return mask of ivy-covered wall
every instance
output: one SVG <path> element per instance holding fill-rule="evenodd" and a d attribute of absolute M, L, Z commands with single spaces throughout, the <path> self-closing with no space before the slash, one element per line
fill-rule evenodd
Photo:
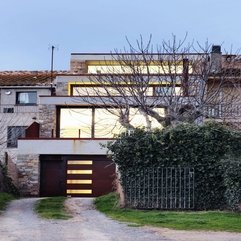
<path fill-rule="evenodd" d="M 229 185 L 227 170 L 231 171 L 225 167 L 228 163 L 223 161 L 230 153 L 237 156 L 241 150 L 241 136 L 239 132 L 233 131 L 217 123 L 206 123 L 201 126 L 190 124 L 183 124 L 176 127 L 148 132 L 142 129 L 136 129 L 130 136 L 124 133 L 119 136 L 115 141 L 108 144 L 108 148 L 111 154 L 113 160 L 117 165 L 122 176 L 125 176 L 125 171 L 131 169 L 139 170 L 149 167 L 166 167 L 187 166 L 195 168 L 195 205 L 196 209 L 217 209 L 229 207 L 229 203 L 227 199 L 227 185 Z"/>

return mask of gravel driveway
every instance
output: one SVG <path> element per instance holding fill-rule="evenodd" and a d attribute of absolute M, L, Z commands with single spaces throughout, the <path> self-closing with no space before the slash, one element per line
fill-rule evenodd
<path fill-rule="evenodd" d="M 125 224 L 113 221 L 97 211 L 93 209 L 92 199 L 69 198 L 67 202 L 67 206 L 74 215 L 73 219 L 56 221 L 40 219 L 33 212 L 33 206 L 37 199 L 30 198 L 32 199 L 22 199 L 13 201 L 9 206 L 6 212 L 0 216 L 0 241 L 76 241 L 137 241 L 147 241 L 151 240 L 156 241 L 168 241 L 169 239 L 163 237 L 156 231 L 134 227 L 129 227 Z"/>
<path fill-rule="evenodd" d="M 219 232 L 211 232 L 179 231 L 161 228 L 135 227 L 130 227 L 126 224 L 111 220 L 94 209 L 91 199 L 71 198 L 67 199 L 66 205 L 73 215 L 73 219 L 56 221 L 41 219 L 36 216 L 33 211 L 34 203 L 39 199 L 31 198 L 28 199 L 22 199 L 13 201 L 9 206 L 6 212 L 0 216 L 0 241 L 76 241 L 148 241 L 241 241 L 241 234 L 237 233 Z"/>

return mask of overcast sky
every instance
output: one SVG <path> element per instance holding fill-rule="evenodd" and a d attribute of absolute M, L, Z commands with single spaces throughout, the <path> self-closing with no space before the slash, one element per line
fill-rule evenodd
<path fill-rule="evenodd" d="M 156 0 L 0 0 L 0 70 L 50 70 L 50 45 L 59 47 L 55 53 L 55 70 L 68 70 L 71 52 L 109 52 L 115 49 L 122 49 L 126 44 L 125 35 L 132 41 L 141 35 L 146 39 L 151 33 L 153 37 L 153 44 L 158 44 L 162 39 L 166 40 L 170 39 L 172 33 L 182 39 L 187 31 L 189 39 L 194 39 L 202 43 L 206 40 L 214 44 L 221 44 L 226 48 L 230 48 L 232 44 L 235 49 L 241 48 L 241 0 L 172 0 L 168 1 Z"/>

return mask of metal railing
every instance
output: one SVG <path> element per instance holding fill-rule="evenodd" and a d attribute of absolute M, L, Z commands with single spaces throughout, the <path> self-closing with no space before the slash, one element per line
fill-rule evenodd
<path fill-rule="evenodd" d="M 148 168 L 144 170 L 140 171 L 127 171 L 122 178 L 122 183 L 124 191 L 125 199 L 125 203 L 127 207 L 146 209 L 194 209 L 194 169 L 187 167 L 167 167 L 165 168 Z"/>
<path fill-rule="evenodd" d="M 220 104 L 221 105 L 213 106 L 208 106 L 205 108 L 205 112 L 207 117 L 218 118 L 225 118 L 223 117 L 230 118 L 234 118 L 241 117 L 241 104 L 230 105 Z"/>

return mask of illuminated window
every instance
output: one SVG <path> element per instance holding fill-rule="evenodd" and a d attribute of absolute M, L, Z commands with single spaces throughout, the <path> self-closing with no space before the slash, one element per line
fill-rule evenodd
<path fill-rule="evenodd" d="M 131 108 L 130 111 L 130 123 L 135 127 L 146 127 L 147 125 L 146 119 L 144 115 L 137 109 L 139 108 Z M 151 123 L 151 128 L 159 128 L 161 127 L 157 120 L 149 116 L 150 117 L 148 117 Z M 163 108 L 154 108 L 155 111 L 162 116 L 166 115 L 165 114 L 165 109 Z"/>
<path fill-rule="evenodd" d="M 119 111 L 114 109 L 109 109 L 109 111 L 103 108 L 96 108 L 95 111 L 95 137 L 98 138 L 103 137 L 110 138 L 120 133 L 123 129 L 118 120 L 118 114 L 115 112 Z"/>
<path fill-rule="evenodd" d="M 136 66 L 136 70 L 133 70 L 133 67 L 128 66 L 114 65 L 89 65 L 88 68 L 88 73 L 95 74 L 100 74 L 98 73 L 105 74 L 111 73 L 118 74 L 131 74 L 137 72 L 143 74 L 149 74 L 147 73 L 154 74 L 169 74 L 173 73 L 178 74 L 182 74 L 183 72 L 183 66 L 181 62 L 179 66 L 179 64 L 168 65 L 150 65 L 147 67 L 146 65 L 142 65 Z"/>
<path fill-rule="evenodd" d="M 60 137 L 65 138 L 112 138 L 124 131 L 124 128 L 119 122 L 120 113 L 117 113 L 121 110 L 113 108 L 108 109 L 102 108 L 62 108 L 60 111 Z M 130 108 L 129 119 L 131 124 L 135 127 L 146 127 L 147 125 L 146 120 L 143 114 L 136 108 Z M 158 123 L 154 118 L 150 117 L 149 118 L 152 128 L 161 127 L 160 123 Z M 165 116 L 164 108 L 154 108 L 161 116 Z"/>
<path fill-rule="evenodd" d="M 91 138 L 92 118 L 92 109 L 86 108 L 62 108 L 60 111 L 60 137 L 77 138 Z"/>
<path fill-rule="evenodd" d="M 115 88 L 109 87 L 100 87 L 94 86 L 90 87 L 80 86 L 82 85 L 78 86 L 73 86 L 72 89 L 72 95 L 75 96 L 132 96 L 134 90 L 134 92 L 141 89 L 137 88 L 131 87 L 131 88 L 119 86 Z M 153 87 L 149 87 L 147 88 L 143 88 L 146 96 L 152 96 L 153 94 Z"/>
<path fill-rule="evenodd" d="M 105 87 L 107 88 L 101 87 L 94 87 L 77 86 L 73 86 L 73 96 L 108 96 L 110 95 L 115 96 L 119 96 L 120 94 L 117 90 L 110 87 Z"/>

